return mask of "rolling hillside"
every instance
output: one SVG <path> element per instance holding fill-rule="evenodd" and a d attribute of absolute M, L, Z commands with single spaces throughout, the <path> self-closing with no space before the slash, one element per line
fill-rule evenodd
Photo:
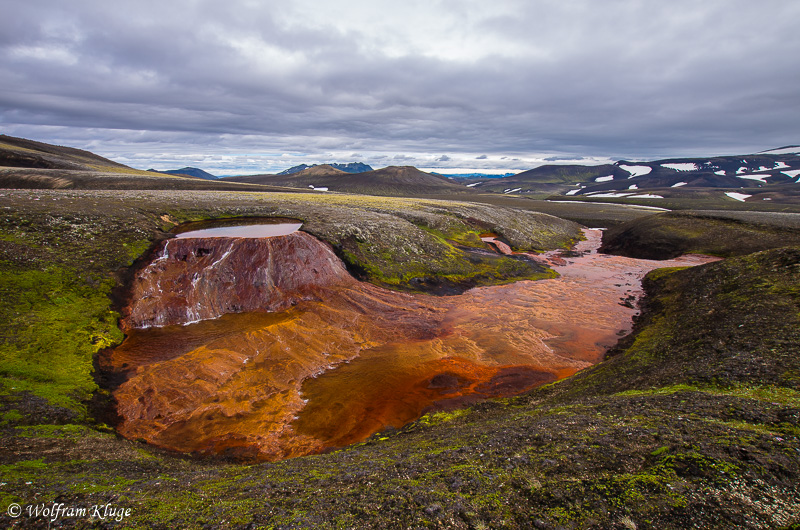
<path fill-rule="evenodd" d="M 166 170 L 160 171 L 152 169 L 147 171 L 151 172 L 159 173 L 177 176 L 199 178 L 209 180 L 217 180 L 218 177 L 198 168 L 192 167 L 186 167 L 176 170 Z"/>
<path fill-rule="evenodd" d="M 170 190 L 285 191 L 290 191 L 284 188 L 251 185 L 234 182 L 222 182 L 181 173 L 177 174 L 138 170 L 83 150 L 54 145 L 0 134 L 0 188 L 17 189 L 101 189 Z"/>
<path fill-rule="evenodd" d="M 800 173 L 800 158 L 794 153 L 787 152 L 780 154 L 765 153 L 752 155 L 717 157 L 705 159 L 691 158 L 668 159 L 651 162 L 616 162 L 615 167 L 621 170 L 579 185 L 566 193 L 576 195 L 594 196 L 612 193 L 622 197 L 626 194 L 634 195 L 644 190 L 659 190 L 661 195 L 672 196 L 679 189 L 714 188 L 722 190 L 736 190 L 743 189 L 742 194 L 754 196 L 787 184 L 796 184 Z M 745 200 L 750 197 L 741 197 Z"/>
<path fill-rule="evenodd" d="M 35 141 L 0 134 L 0 166 L 28 168 L 77 170 L 91 170 L 117 172 L 124 172 L 137 171 L 124 165 L 112 161 L 90 152 L 73 148 L 53 145 Z"/>

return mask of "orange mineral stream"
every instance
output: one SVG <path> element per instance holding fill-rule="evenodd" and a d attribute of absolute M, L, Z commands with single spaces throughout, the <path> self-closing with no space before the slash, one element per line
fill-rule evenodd
<path fill-rule="evenodd" d="M 137 278 L 132 302 L 125 312 L 126 341 L 100 362 L 104 371 L 128 377 L 114 392 L 122 420 L 117 429 L 124 435 L 177 451 L 274 460 L 318 452 L 360 441 L 389 426 L 400 427 L 428 411 L 455 407 L 492 397 L 510 396 L 572 374 L 601 360 L 605 351 L 630 330 L 636 309 L 622 304 L 641 295 L 641 280 L 648 271 L 660 267 L 700 265 L 715 258 L 690 255 L 668 261 L 650 261 L 596 254 L 602 231 L 585 229 L 586 237 L 567 258 L 556 252 L 530 258 L 547 262 L 561 274 L 559 278 L 472 289 L 461 295 L 444 297 L 398 293 L 353 280 L 327 246 L 300 232 L 268 239 L 223 238 L 170 241 L 156 260 Z M 261 296 L 271 312 L 252 311 Z M 199 314 L 208 320 L 185 324 Z M 250 312 L 224 314 L 242 308 Z M 156 322 L 164 327 L 143 327 Z"/>

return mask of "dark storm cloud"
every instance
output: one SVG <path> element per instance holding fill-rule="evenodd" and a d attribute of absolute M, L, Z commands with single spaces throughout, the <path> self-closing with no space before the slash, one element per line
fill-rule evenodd
<path fill-rule="evenodd" d="M 533 159 L 538 154 L 627 158 L 756 150 L 797 142 L 800 108 L 796 102 L 800 40 L 793 22 L 800 19 L 800 4 L 775 0 L 756 3 L 743 1 L 669 2 L 622 1 L 596 2 L 503 1 L 492 3 L 447 0 L 439 3 L 347 2 L 145 1 L 113 3 L 92 0 L 5 2 L 0 27 L 0 125 L 9 132 L 26 132 L 47 142 L 49 134 L 107 148 L 120 155 L 144 146 L 184 146 L 197 152 L 267 150 L 327 154 L 361 152 L 366 158 L 398 154 L 416 162 L 446 151 L 454 164 L 461 159 L 491 163 L 479 152 Z"/>

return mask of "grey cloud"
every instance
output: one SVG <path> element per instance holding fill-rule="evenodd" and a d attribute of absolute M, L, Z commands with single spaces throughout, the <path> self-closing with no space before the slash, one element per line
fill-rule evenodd
<path fill-rule="evenodd" d="M 552 162 L 566 161 L 575 162 L 585 160 L 585 157 L 569 157 L 555 156 L 547 157 L 542 160 Z"/>
<path fill-rule="evenodd" d="M 779 1 L 637 2 L 550 2 L 502 1 L 489 8 L 478 2 L 446 2 L 429 12 L 444 27 L 485 40 L 490 53 L 470 58 L 450 59 L 409 49 L 393 55 L 380 50 L 366 28 L 305 24 L 293 15 L 291 2 L 273 2 L 266 8 L 243 2 L 140 2 L 122 5 L 86 0 L 65 3 L 43 0 L 6 7 L 8 14 L 0 23 L 0 125 L 30 131 L 32 137 L 46 141 L 53 127 L 85 129 L 72 135 L 94 146 L 110 140 L 120 154 L 129 146 L 163 142 L 183 143 L 226 152 L 258 146 L 267 150 L 358 151 L 370 160 L 387 152 L 397 160 L 413 160 L 402 153 L 451 153 L 437 162 L 456 162 L 462 153 L 483 152 L 522 160 L 537 152 L 556 159 L 615 155 L 627 158 L 757 150 L 798 142 L 796 92 L 800 46 L 792 21 L 800 19 L 800 4 Z M 398 31 L 408 31 L 407 40 L 419 38 L 399 20 Z"/>

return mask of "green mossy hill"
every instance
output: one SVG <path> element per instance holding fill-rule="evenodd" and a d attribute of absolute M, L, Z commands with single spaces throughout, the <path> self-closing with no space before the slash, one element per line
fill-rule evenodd
<path fill-rule="evenodd" d="M 547 215 L 452 202 L 346 197 L 331 198 L 304 194 L 280 194 L 193 192 L 26 191 L 0 191 L 0 344 L 0 394 L 46 398 L 54 406 L 65 407 L 86 418 L 86 401 L 97 389 L 91 375 L 93 354 L 123 339 L 116 326 L 117 315 L 109 310 L 111 290 L 125 279 L 129 267 L 179 223 L 214 218 L 289 217 L 305 220 L 305 230 L 331 243 L 352 269 L 367 280 L 399 289 L 457 291 L 476 285 L 550 277 L 553 272 L 530 261 L 492 254 L 479 239 L 480 231 L 493 230 L 518 247 L 526 250 L 565 247 L 580 235 L 577 225 Z"/>
<path fill-rule="evenodd" d="M 99 274 L 83 273 L 73 269 L 54 266 L 41 270 L 21 270 L 6 262 L 0 262 L 0 297 L 3 301 L 0 311 L 2 338 L 0 342 L 0 396 L 18 396 L 11 399 L 12 406 L 28 407 L 33 396 L 44 398 L 53 406 L 70 409 L 86 420 L 86 404 L 97 389 L 92 373 L 94 355 L 100 350 L 120 342 L 123 336 L 117 325 L 118 315 L 109 309 L 112 280 Z M 54 412 L 42 409 L 46 417 Z"/>
<path fill-rule="evenodd" d="M 389 287 L 434 292 L 458 292 L 475 285 L 503 283 L 510 280 L 547 278 L 552 274 L 528 260 L 486 253 L 480 235 L 485 232 L 495 233 L 515 250 L 528 251 L 541 251 L 546 248 L 566 248 L 579 238 L 578 225 L 543 214 L 477 204 L 393 199 L 366 200 L 358 204 L 364 209 L 357 220 L 349 214 L 342 219 L 341 203 L 328 199 L 324 211 L 305 218 L 304 230 L 330 243 L 356 274 L 363 279 Z"/>
<path fill-rule="evenodd" d="M 609 229 L 604 235 L 601 252 L 645 259 L 670 259 L 686 253 L 708 254 L 725 257 L 743 255 L 762 250 L 800 244 L 800 214 L 792 213 L 700 211 L 687 211 L 664 213 L 629 222 Z"/>

